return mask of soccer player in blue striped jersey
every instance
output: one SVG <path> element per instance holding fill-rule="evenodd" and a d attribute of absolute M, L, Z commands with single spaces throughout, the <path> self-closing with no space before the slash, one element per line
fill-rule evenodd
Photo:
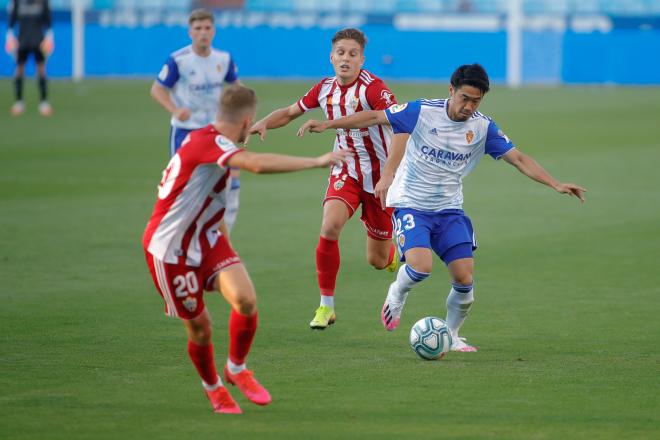
<path fill-rule="evenodd" d="M 496 159 L 503 159 L 531 179 L 549 186 L 560 193 L 574 196 L 583 201 L 585 189 L 572 183 L 561 183 L 544 170 L 534 159 L 518 150 L 492 119 L 476 111 L 489 88 L 489 80 L 486 72 L 480 64 L 461 65 L 452 75 L 448 99 L 424 99 L 393 106 L 384 111 L 365 111 L 343 118 L 323 122 L 310 120 L 299 129 L 299 136 L 306 131 L 319 132 L 329 129 L 354 129 L 380 124 L 391 125 L 394 133 L 390 155 L 374 191 L 384 207 L 394 207 L 397 241 L 404 263 L 399 270 L 395 281 L 390 285 L 381 313 L 381 319 L 386 329 L 390 331 L 397 328 L 407 296 L 413 287 L 428 278 L 431 272 L 434 252 L 447 266 L 453 282 L 446 301 L 448 326 L 452 334 L 452 351 L 472 352 L 478 350 L 459 337 L 459 330 L 463 324 L 474 301 L 473 274 L 474 263 L 473 252 L 477 246 L 471 222 L 463 210 L 462 180 L 471 172 L 482 156 L 487 154 Z"/>
<path fill-rule="evenodd" d="M 191 131 L 200 129 L 214 122 L 218 111 L 218 104 L 224 85 L 238 83 L 237 68 L 229 52 L 216 49 L 211 45 L 215 34 L 214 14 L 204 9 L 198 9 L 191 12 L 189 19 L 189 35 L 192 43 L 172 53 L 167 59 L 151 88 L 151 95 L 161 106 L 171 114 L 171 127 L 169 145 L 170 156 L 174 155 L 181 146 L 182 142 Z M 240 186 L 238 170 L 232 170 L 230 188 L 225 215 L 225 221 L 228 231 L 232 230 L 238 211 Z"/>

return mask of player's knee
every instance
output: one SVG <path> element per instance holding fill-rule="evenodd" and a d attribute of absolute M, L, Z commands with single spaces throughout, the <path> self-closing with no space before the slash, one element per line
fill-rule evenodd
<path fill-rule="evenodd" d="M 195 326 L 188 329 L 188 335 L 190 340 L 199 345 L 208 345 L 212 340 L 212 330 L 210 325 L 208 326 Z"/>
<path fill-rule="evenodd" d="M 453 282 L 460 285 L 465 285 L 465 286 L 473 284 L 473 277 L 471 272 L 469 271 L 464 271 L 466 272 L 457 273 L 453 275 Z"/>
<path fill-rule="evenodd" d="M 329 240 L 338 240 L 342 227 L 342 225 L 337 222 L 327 221 L 323 221 L 321 229 L 321 235 L 325 238 Z"/>
<path fill-rule="evenodd" d="M 367 254 L 367 260 L 368 264 L 372 266 L 376 269 L 381 270 L 387 267 L 389 254 L 384 255 L 376 254 Z"/>
<path fill-rule="evenodd" d="M 421 264 L 413 268 L 418 272 L 421 272 L 431 274 L 432 270 L 432 261 L 431 263 L 427 263 Z"/>
<path fill-rule="evenodd" d="M 387 262 L 384 260 L 369 260 L 368 258 L 368 263 L 373 267 L 378 270 L 382 270 L 386 268 L 387 266 Z"/>
<path fill-rule="evenodd" d="M 246 295 L 237 299 L 237 300 L 234 306 L 235 310 L 242 315 L 249 316 L 253 315 L 256 312 L 257 306 L 256 296 L 252 295 Z"/>
<path fill-rule="evenodd" d="M 422 273 L 430 274 L 432 271 L 432 262 L 429 263 L 425 262 L 417 262 L 413 263 L 407 262 L 406 264 L 412 269 L 417 272 Z"/>

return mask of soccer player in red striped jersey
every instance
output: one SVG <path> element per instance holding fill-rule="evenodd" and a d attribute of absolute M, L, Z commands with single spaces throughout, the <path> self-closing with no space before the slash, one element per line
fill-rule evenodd
<path fill-rule="evenodd" d="M 391 127 L 383 125 L 364 129 L 348 130 L 337 130 L 334 151 L 347 150 L 354 154 L 345 164 L 333 167 L 323 203 L 323 217 L 319 241 L 316 250 L 317 279 L 321 297 L 320 305 L 309 325 L 313 329 L 324 329 L 335 321 L 334 298 L 336 280 L 340 265 L 339 236 L 346 223 L 362 204 L 361 219 L 366 227 L 367 237 L 367 261 L 377 269 L 387 269 L 392 272 L 396 271 L 397 261 L 395 248 L 391 242 L 392 234 L 391 209 L 382 209 L 379 202 L 374 196 L 374 191 L 387 157 L 392 131 Z M 323 110 L 329 121 L 365 110 L 384 110 L 396 103 L 395 97 L 382 80 L 363 68 L 366 37 L 359 29 L 348 28 L 338 31 L 333 37 L 330 57 L 335 73 L 334 77 L 325 78 L 309 90 L 306 95 L 291 105 L 274 111 L 251 128 L 250 134 L 260 134 L 262 141 L 267 130 L 284 126 L 308 111 L 318 107 Z"/>
<path fill-rule="evenodd" d="M 202 380 L 203 386 L 215 412 L 220 413 L 240 413 L 241 409 L 226 389 L 217 373 L 213 352 L 211 319 L 203 301 L 203 291 L 219 290 L 231 306 L 229 321 L 229 355 L 224 370 L 224 381 L 235 385 L 252 402 L 262 405 L 270 404 L 271 396 L 246 367 L 246 359 L 256 331 L 258 318 L 254 287 L 246 270 L 227 238 L 225 228 L 221 226 L 226 206 L 230 166 L 257 173 L 278 173 L 340 164 L 348 154 L 344 152 L 334 152 L 315 158 L 251 153 L 235 145 L 243 143 L 253 122 L 256 110 L 256 96 L 252 90 L 239 85 L 227 87 L 220 99 L 220 111 L 214 123 L 188 134 L 182 145 L 169 162 L 158 188 L 158 198 L 143 236 L 145 255 L 155 286 L 165 302 L 165 315 L 181 318 L 187 333 L 189 356 Z"/>

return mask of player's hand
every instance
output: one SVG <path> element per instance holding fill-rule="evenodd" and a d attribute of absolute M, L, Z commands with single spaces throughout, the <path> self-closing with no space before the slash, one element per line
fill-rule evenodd
<path fill-rule="evenodd" d="M 180 121 L 185 121 L 189 119 L 191 115 L 191 111 L 187 108 L 183 107 L 179 108 L 176 108 L 173 113 L 173 116 Z"/>
<path fill-rule="evenodd" d="M 297 137 L 303 137 L 304 133 L 308 131 L 315 133 L 320 133 L 326 130 L 328 125 L 327 121 L 319 121 L 311 119 L 304 123 L 300 128 L 297 133 Z"/>
<path fill-rule="evenodd" d="M 256 122 L 249 130 L 249 135 L 256 134 L 260 135 L 259 136 L 262 142 L 265 138 L 267 130 L 267 127 L 265 122 Z"/>
<path fill-rule="evenodd" d="M 380 200 L 381 207 L 384 211 L 386 208 L 386 200 L 388 191 L 393 181 L 394 176 L 388 173 L 383 173 L 380 179 L 376 185 L 374 189 L 374 194 L 376 198 Z"/>
<path fill-rule="evenodd" d="M 11 30 L 9 30 L 6 35 L 5 46 L 5 50 L 7 54 L 12 55 L 15 53 L 18 47 L 18 42 L 16 38 Z"/>
<path fill-rule="evenodd" d="M 53 52 L 55 47 L 54 40 L 51 36 L 46 36 L 42 41 L 40 45 L 40 49 L 43 54 L 45 57 L 49 57 Z"/>
<path fill-rule="evenodd" d="M 561 183 L 555 188 L 558 193 L 566 194 L 577 197 L 581 202 L 585 201 L 584 193 L 588 190 L 572 183 Z"/>
<path fill-rule="evenodd" d="M 348 150 L 340 150 L 327 153 L 317 158 L 318 163 L 318 167 L 327 167 L 332 165 L 336 165 L 340 166 L 344 163 L 346 163 L 348 158 L 354 154 Z"/>

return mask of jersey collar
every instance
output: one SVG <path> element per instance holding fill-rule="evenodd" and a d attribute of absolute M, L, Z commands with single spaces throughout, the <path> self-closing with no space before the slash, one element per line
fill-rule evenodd
<path fill-rule="evenodd" d="M 347 89 L 351 87 L 356 84 L 360 77 L 363 71 L 363 69 L 361 69 L 358 74 L 358 75 L 355 80 L 350 83 L 346 85 L 341 85 L 338 81 L 336 76 L 335 75 L 335 80 L 337 84 L 338 87 L 342 89 Z"/>

